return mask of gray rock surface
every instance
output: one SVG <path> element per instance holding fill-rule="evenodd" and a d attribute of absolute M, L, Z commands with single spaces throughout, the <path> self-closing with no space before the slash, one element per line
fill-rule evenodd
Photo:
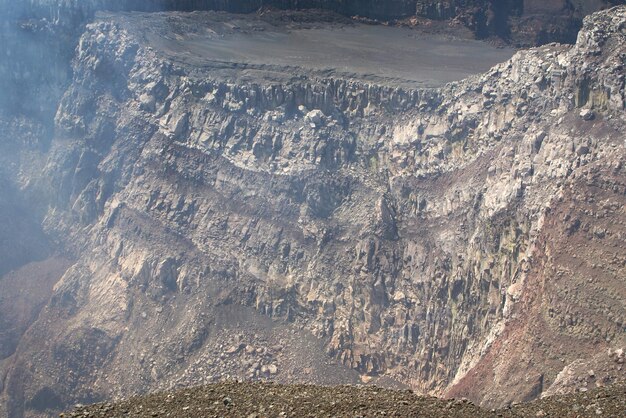
<path fill-rule="evenodd" d="M 625 6 L 588 16 L 574 46 L 552 44 L 518 53 L 483 74 L 435 88 L 399 88 L 353 77 L 328 76 L 294 69 L 290 79 L 235 65 L 199 65 L 176 59 L 147 40 L 128 14 L 107 15 L 88 25 L 75 54 L 72 81 L 57 108 L 54 137 L 31 149 L 20 147 L 21 162 L 6 176 L 37 203 L 46 235 L 62 245 L 75 261 L 55 285 L 49 302 L 23 336 L 11 360 L 0 363 L 3 386 L 0 413 L 13 417 L 43 416 L 60 406 L 220 379 L 219 372 L 244 378 L 327 383 L 385 381 L 429 394 L 460 394 L 488 406 L 534 398 L 565 379 L 556 376 L 574 360 L 588 361 L 591 353 L 624 348 L 624 247 L 626 238 L 625 95 Z M 605 356 L 593 366 L 597 381 L 624 376 L 612 356 Z M 172 38 L 186 19 L 171 14 Z M 581 108 L 595 112 L 594 120 L 581 120 Z"/>

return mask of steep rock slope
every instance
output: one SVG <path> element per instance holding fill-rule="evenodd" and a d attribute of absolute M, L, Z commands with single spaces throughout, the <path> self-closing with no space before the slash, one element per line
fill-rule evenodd
<path fill-rule="evenodd" d="M 97 11 L 164 11 L 221 10 L 239 13 L 249 13 L 270 8 L 309 10 L 313 8 L 333 11 L 347 16 L 386 21 L 393 24 L 415 26 L 429 30 L 460 32 L 459 28 L 466 27 L 478 38 L 497 38 L 509 44 L 520 46 L 538 45 L 553 41 L 573 43 L 583 17 L 591 12 L 624 2 L 624 0 L 510 0 L 502 1 L 480 0 L 390 0 L 386 1 L 358 0 L 337 1 L 333 0 L 240 0 L 236 1 L 208 0 L 0 0 L 0 88 L 4 93 L 0 97 L 0 109 L 35 117 L 48 128 L 52 128 L 51 117 L 61 95 L 69 83 L 71 76 L 70 61 L 85 24 L 92 21 Z M 433 25 L 434 21 L 446 22 Z"/>
<path fill-rule="evenodd" d="M 329 381 L 328 373 L 300 368 L 307 356 L 288 345 L 257 350 L 246 327 L 253 326 L 262 341 L 276 325 L 279 333 L 322 343 L 311 359 L 324 351 L 337 362 L 332 382 L 352 381 L 355 370 L 363 381 L 384 377 L 426 393 L 464 394 L 491 406 L 538 396 L 554 382 L 565 385 L 569 371 L 599 352 L 600 383 L 624 374 L 618 352 L 624 347 L 625 209 L 624 77 L 626 8 L 618 7 L 588 17 L 575 46 L 551 45 L 522 52 L 485 74 L 436 89 L 401 89 L 315 73 L 307 77 L 267 75 L 268 69 L 189 65 L 150 46 L 130 16 L 105 16 L 88 27 L 77 49 L 73 80 L 57 111 L 55 136 L 45 154 L 45 165 L 22 189 L 46 201 L 44 228 L 49 237 L 61 241 L 78 260 L 55 286 L 51 300 L 21 340 L 10 363 L 2 363 L 4 413 L 15 417 L 41 415 L 67 404 L 215 379 L 219 370 L 254 379 L 269 376 L 280 381 Z M 186 21 L 183 15 L 171 15 L 173 27 Z"/>

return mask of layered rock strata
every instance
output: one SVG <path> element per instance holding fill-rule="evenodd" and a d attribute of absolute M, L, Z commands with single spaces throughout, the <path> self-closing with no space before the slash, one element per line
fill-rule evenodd
<path fill-rule="evenodd" d="M 537 397 L 593 359 L 598 370 L 590 384 L 602 384 L 624 375 L 617 353 L 625 346 L 624 300 L 626 220 L 625 109 L 626 7 L 617 7 L 588 17 L 574 47 L 554 44 L 521 52 L 486 73 L 439 88 L 403 89 L 317 75 L 285 82 L 263 77 L 248 81 L 238 73 L 180 63 L 148 45 L 127 16 L 107 15 L 89 25 L 77 48 L 72 81 L 57 109 L 54 138 L 26 154 L 37 164 L 17 167 L 21 192 L 39 202 L 46 236 L 61 243 L 76 261 L 55 285 L 50 300 L 20 340 L 13 355 L 0 364 L 4 414 L 12 417 L 42 416 L 65 405 L 220 378 L 213 366 L 227 363 L 236 376 L 287 381 L 324 381 L 314 370 L 303 370 L 298 351 L 285 353 L 281 364 L 261 357 L 255 367 L 256 346 L 239 335 L 231 348 L 222 345 L 223 330 L 254 325 L 255 333 L 264 334 L 274 326 L 289 334 L 313 339 L 336 365 L 334 382 L 359 378 L 406 385 L 424 393 L 466 396 L 490 406 Z"/>

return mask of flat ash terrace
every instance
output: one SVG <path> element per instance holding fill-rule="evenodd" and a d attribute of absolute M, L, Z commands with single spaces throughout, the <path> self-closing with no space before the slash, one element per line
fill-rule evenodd
<path fill-rule="evenodd" d="M 243 15 L 220 12 L 116 13 L 100 13 L 97 19 L 115 21 L 134 33 L 147 45 L 169 60 L 187 66 L 209 69 L 211 73 L 234 81 L 247 82 L 263 81 L 278 82 L 301 81 L 310 77 L 342 78 L 409 89 L 435 87 L 486 71 L 495 64 L 508 60 L 514 53 L 513 49 L 495 47 L 480 41 L 436 34 L 428 34 L 408 28 L 358 23 L 331 13 L 319 11 L 273 12 Z"/>

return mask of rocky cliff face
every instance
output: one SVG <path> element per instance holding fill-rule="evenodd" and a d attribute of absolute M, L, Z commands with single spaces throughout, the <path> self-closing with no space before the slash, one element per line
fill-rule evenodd
<path fill-rule="evenodd" d="M 70 63 L 78 38 L 82 33 L 84 24 L 92 20 L 97 11 L 164 11 L 221 10 L 239 13 L 250 13 L 266 7 L 285 9 L 326 9 L 348 16 L 357 16 L 405 25 L 431 26 L 429 20 L 447 21 L 450 25 L 468 27 L 477 38 L 491 38 L 518 46 L 542 45 L 551 41 L 573 43 L 584 16 L 594 11 L 625 2 L 621 0 L 510 0 L 502 1 L 472 0 L 391 0 L 387 1 L 359 0 L 338 1 L 330 0 L 244 0 L 234 1 L 212 0 L 88 0 L 83 1 L 71 0 L 1 0 L 0 5 L 0 87 L 4 93 L 0 99 L 0 106 L 10 110 L 39 114 L 46 122 L 51 120 L 47 112 L 54 108 L 69 81 Z M 42 62 L 47 64 L 46 71 L 30 71 Z"/>
<path fill-rule="evenodd" d="M 73 260 L 37 317 L 24 321 L 28 325 L 0 364 L 3 414 L 13 417 L 44 415 L 64 405 L 218 379 L 227 373 L 244 378 L 331 383 L 360 381 L 409 386 L 420 392 L 468 396 L 488 406 L 529 399 L 579 383 L 598 384 L 623 376 L 621 351 L 626 343 L 624 313 L 626 216 L 625 113 L 626 7 L 617 7 L 588 17 L 574 47 L 554 44 L 521 52 L 483 75 L 437 88 L 408 89 L 316 73 L 308 77 L 250 77 L 255 70 L 188 64 L 150 45 L 139 21 L 150 25 L 150 15 L 107 15 L 88 25 L 76 51 L 72 81 L 56 111 L 54 134 L 50 139 L 36 122 L 13 121 L 19 140 L 19 158 L 6 176 L 34 208 L 47 238 L 61 244 Z M 184 28 L 188 15 L 165 15 L 172 28 Z"/>
<path fill-rule="evenodd" d="M 336 1 L 332 0 L 244 0 L 234 1 L 212 0 L 29 0 L 0 0 L 0 88 L 3 92 L 0 102 L 0 106 L 6 110 L 36 115 L 50 128 L 51 114 L 70 80 L 71 69 L 69 64 L 73 55 L 77 40 L 82 33 L 84 25 L 91 20 L 98 11 L 164 11 L 221 10 L 238 13 L 250 13 L 266 7 L 285 9 L 326 9 L 348 16 L 358 16 L 405 25 L 431 26 L 429 20 L 443 20 L 454 26 L 468 27 L 476 38 L 492 38 L 517 46 L 539 45 L 554 41 L 573 43 L 582 21 L 582 17 L 591 12 L 624 2 L 621 0 L 549 0 L 545 1 L 521 0 L 492 1 L 484 0 L 391 0 L 387 1 L 361 0 Z M 33 71 L 43 62 L 47 63 L 45 70 Z"/>

